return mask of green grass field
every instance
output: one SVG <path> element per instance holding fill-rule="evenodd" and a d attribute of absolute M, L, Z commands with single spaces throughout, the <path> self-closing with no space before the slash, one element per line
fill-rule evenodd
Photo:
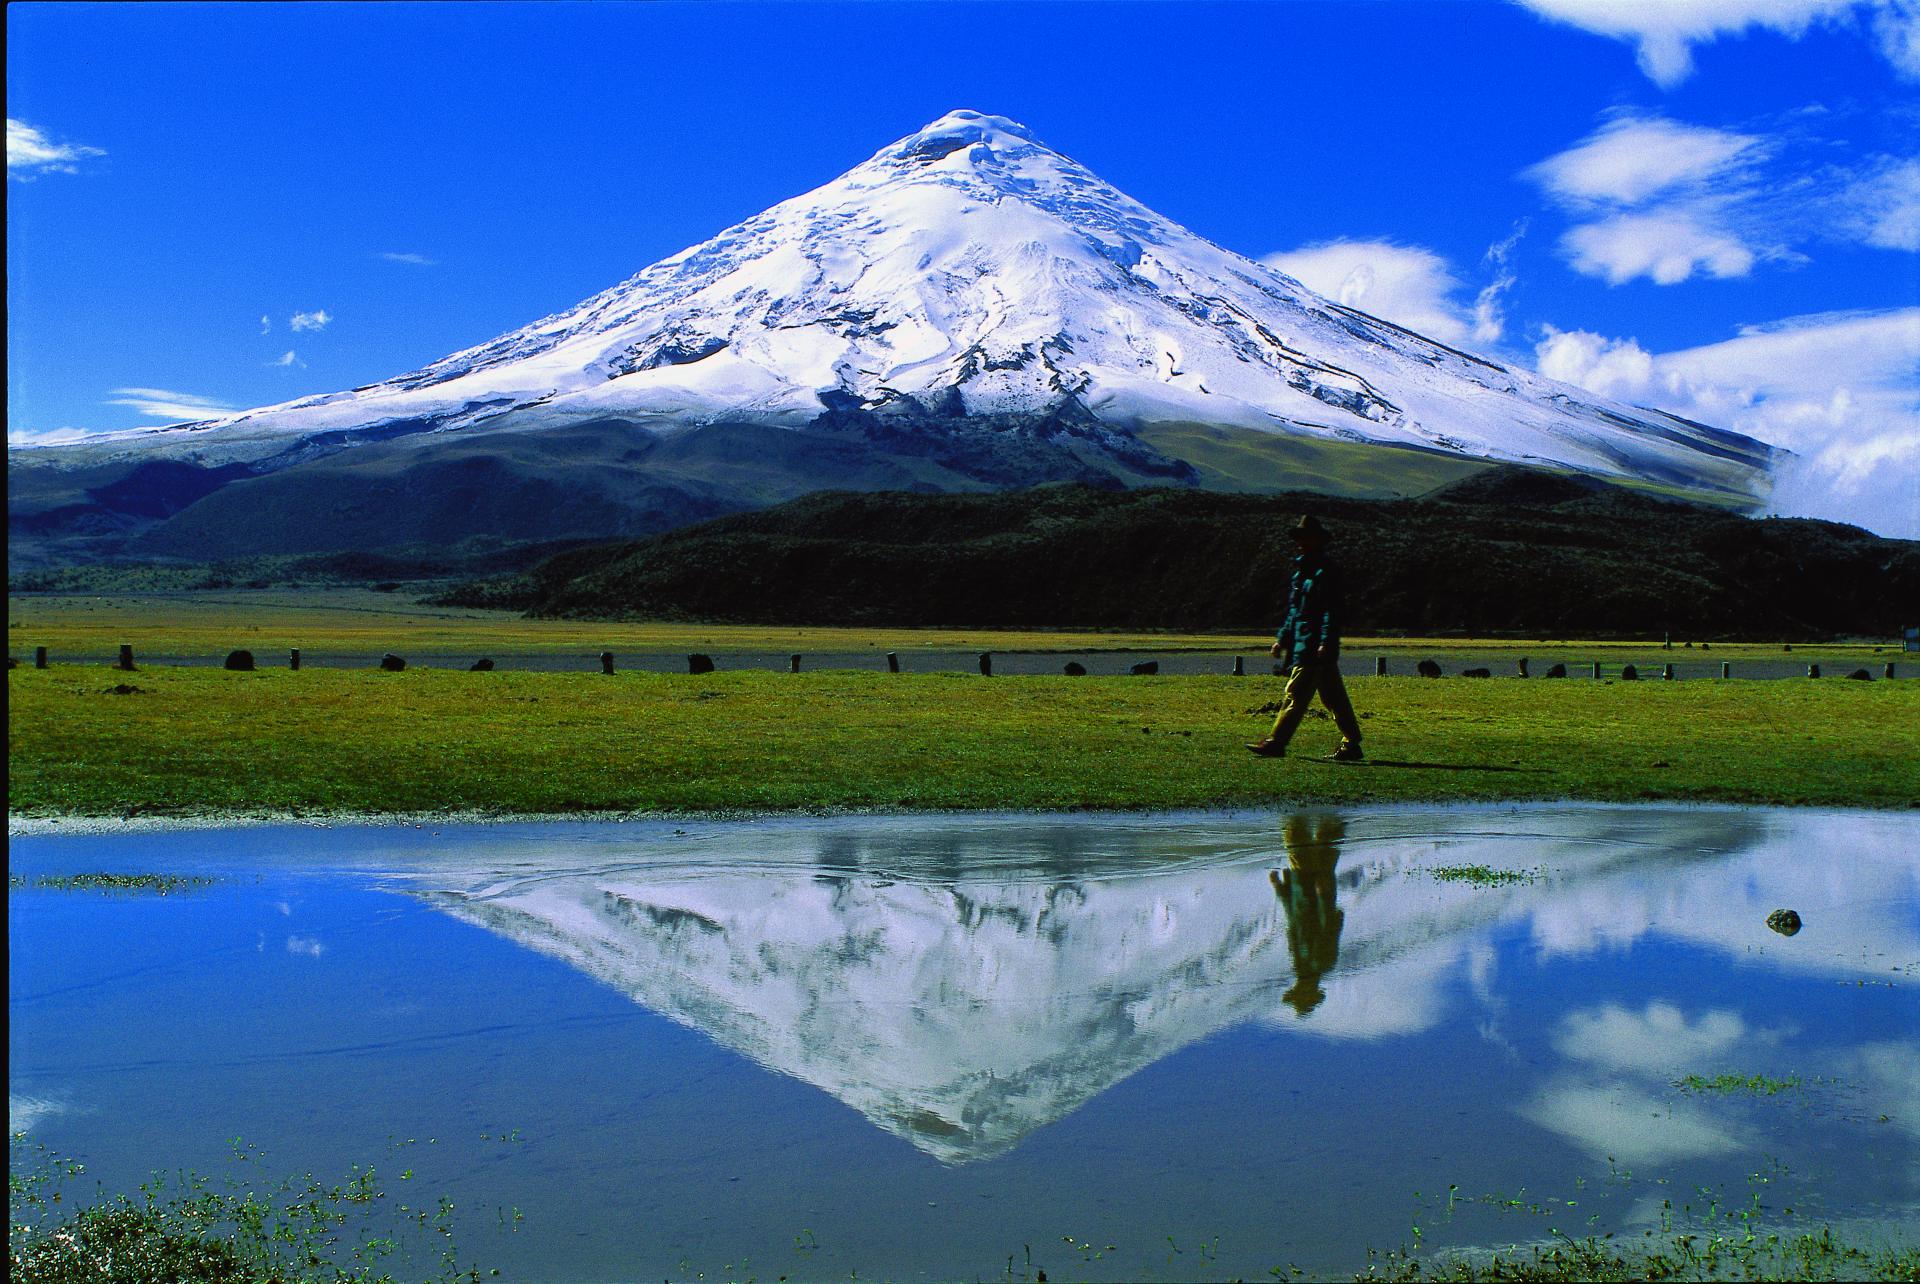
<path fill-rule="evenodd" d="M 263 663 L 283 662 L 285 649 L 297 647 L 313 652 L 470 653 L 477 656 L 594 655 L 608 648 L 622 655 L 704 652 L 841 653 L 931 650 L 1075 652 L 1110 650 L 1243 654 L 1257 664 L 1271 635 L 1073 630 L 918 629 L 893 627 L 823 628 L 630 621 L 531 620 L 503 612 L 418 605 L 403 595 L 354 588 L 123 594 L 19 595 L 9 596 L 9 653 L 23 659 L 45 645 L 55 660 L 112 657 L 120 644 L 133 645 L 137 656 L 220 656 L 235 648 L 251 649 Z M 1431 655 L 1563 655 L 1570 650 L 1613 667 L 1628 661 L 1644 667 L 1670 660 L 1800 660 L 1822 663 L 1835 673 L 1904 659 L 1893 642 L 1800 644 L 1788 655 L 1778 643 L 1718 643 L 1709 650 L 1662 650 L 1659 640 L 1572 641 L 1568 640 L 1355 637 L 1344 643 L 1348 655 L 1387 655 L 1400 665 Z"/>
<path fill-rule="evenodd" d="M 138 655 L 222 655 L 234 648 L 252 648 L 264 659 L 293 646 L 312 651 L 468 652 L 493 655 L 594 654 L 607 648 L 623 654 L 746 651 L 825 651 L 970 649 L 1074 651 L 1108 649 L 1222 650 L 1253 641 L 1202 634 L 970 629 L 819 628 L 633 621 L 530 620 L 506 612 L 417 605 L 402 594 L 356 589 L 330 589 L 95 595 L 18 595 L 9 597 L 10 653 L 25 658 L 37 646 L 47 646 L 54 657 L 112 656 L 122 643 L 134 646 Z"/>
<path fill-rule="evenodd" d="M 1555 682 L 1359 679 L 1350 688 L 1368 734 L 1366 766 L 1317 761 L 1336 741 L 1330 722 L 1311 717 L 1286 760 L 1256 760 L 1241 747 L 1267 727 L 1281 683 L 1269 677 L 1094 678 L 738 672 L 705 675 L 325 670 L 240 672 L 155 666 L 131 674 L 59 665 L 9 672 L 9 806 L 15 817 L 249 813 L 441 812 L 467 814 L 848 808 L 1114 808 L 1550 799 L 1667 800 L 1900 807 L 1920 804 L 1920 682 Z"/>

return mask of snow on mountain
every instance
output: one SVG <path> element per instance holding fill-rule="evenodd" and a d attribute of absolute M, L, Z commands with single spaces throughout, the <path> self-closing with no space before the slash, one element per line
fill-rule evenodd
<path fill-rule="evenodd" d="M 1216 1032 L 1254 1020 L 1325 1037 L 1371 1039 L 1423 1029 L 1439 1020 L 1472 943 L 1496 922 L 1527 922 L 1565 953 L 1630 936 L 1650 923 L 1743 948 L 1777 889 L 1702 913 L 1715 895 L 1687 880 L 1714 862 L 1805 838 L 1719 813 L 1588 811 L 1534 813 L 1515 833 L 1495 834 L 1472 812 L 1188 820 L 892 819 L 723 831 L 687 838 L 610 840 L 588 855 L 562 843 L 463 868 L 447 854 L 403 883 L 433 906 L 570 964 L 649 1009 L 694 1028 L 762 1065 L 819 1087 L 927 1153 L 954 1164 L 997 1155 L 1144 1067 Z M 1462 860 L 1548 876 L 1490 888 L 1408 876 L 1411 870 Z M 1871 915 L 1809 965 L 1844 970 L 1895 929 Z M 1659 881 L 1646 880 L 1647 851 L 1662 852 Z M 1619 908 L 1651 899 L 1648 918 L 1622 917 Z"/>
<path fill-rule="evenodd" d="M 1009 119 L 956 110 L 814 191 L 779 204 L 570 309 L 392 380 L 185 426 L 118 435 L 118 443 L 213 462 L 264 460 L 315 434 L 541 428 L 613 417 L 659 428 L 743 421 L 800 428 L 833 408 L 910 409 L 942 415 L 1043 414 L 1073 402 L 1116 429 L 1176 421 L 1407 446 L 1746 494 L 1764 488 L 1768 447 L 1654 411 L 1635 409 L 1446 346 L 1314 294 L 1295 280 L 1204 240 L 1119 192 Z"/>

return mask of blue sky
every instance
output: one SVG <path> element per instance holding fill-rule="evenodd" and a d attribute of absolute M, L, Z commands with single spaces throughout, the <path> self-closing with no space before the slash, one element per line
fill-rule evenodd
<path fill-rule="evenodd" d="M 1819 485 L 1853 490 L 1874 525 L 1920 518 L 1920 75 L 1920 7 L 1911 0 L 1459 0 L 1453 3 L 230 5 L 15 4 L 8 9 L 9 438 L 134 426 L 349 387 L 402 372 L 566 306 L 764 207 L 821 183 L 952 108 L 1010 115 L 1130 194 L 1220 244 L 1274 262 L 1327 294 L 1593 389 L 1754 433 L 1802 451 Z"/>

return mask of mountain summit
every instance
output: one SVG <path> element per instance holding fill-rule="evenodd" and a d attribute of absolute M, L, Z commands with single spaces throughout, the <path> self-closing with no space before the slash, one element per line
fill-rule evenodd
<path fill-rule="evenodd" d="M 1313 460 L 1308 484 L 1338 470 L 1354 489 L 1386 491 L 1407 464 L 1431 485 L 1443 460 L 1528 463 L 1748 499 L 1763 489 L 1771 451 L 1759 443 L 1658 412 L 1631 408 L 1447 346 L 1317 295 L 1289 277 L 1208 242 L 1119 192 L 1009 119 L 955 110 L 817 189 L 768 209 L 570 309 L 392 380 L 210 420 L 9 455 L 15 478 L 86 467 L 97 483 L 9 508 L 13 525 L 116 531 L 130 547 L 184 553 L 240 538 L 269 550 L 630 534 L 822 488 L 963 488 L 1063 479 L 1278 489 L 1290 463 Z M 245 515 L 286 488 L 297 471 L 331 497 L 328 517 L 270 534 Z M 414 519 L 381 522 L 401 476 Z M 1327 460 L 1345 442 L 1402 449 Z"/>

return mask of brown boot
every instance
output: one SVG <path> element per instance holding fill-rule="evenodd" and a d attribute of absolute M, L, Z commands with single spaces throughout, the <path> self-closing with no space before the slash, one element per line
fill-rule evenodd
<path fill-rule="evenodd" d="M 1285 746 L 1269 737 L 1256 742 L 1250 742 L 1245 745 L 1248 751 L 1258 756 L 1276 758 L 1285 756 Z"/>

